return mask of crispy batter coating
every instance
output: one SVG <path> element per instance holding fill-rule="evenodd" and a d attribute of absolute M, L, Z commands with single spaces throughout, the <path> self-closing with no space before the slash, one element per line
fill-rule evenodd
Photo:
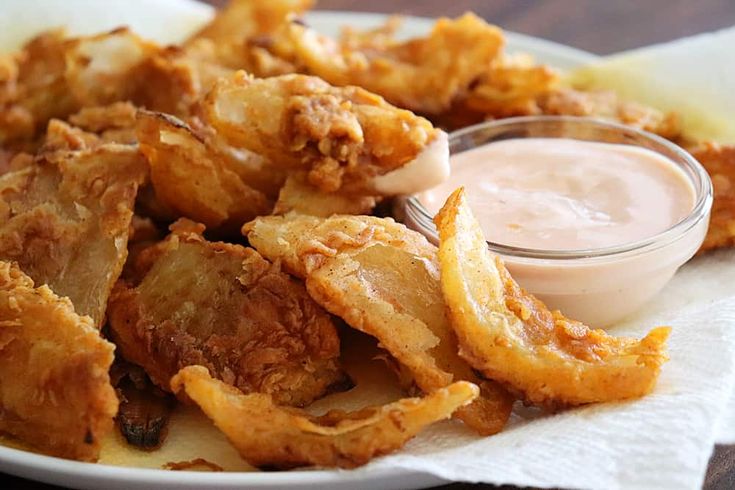
<path fill-rule="evenodd" d="M 266 79 L 255 79 L 240 71 L 234 78 L 219 81 L 203 103 L 205 119 L 231 145 L 253 151 L 268 158 L 276 165 L 291 169 L 308 171 L 308 181 L 324 192 L 334 192 L 341 188 L 349 192 L 369 189 L 372 178 L 403 166 L 416 158 L 439 133 L 428 121 L 404 110 L 398 109 L 385 102 L 382 98 L 357 87 L 336 88 L 315 77 L 299 75 L 288 75 Z"/>
<path fill-rule="evenodd" d="M 77 151 L 93 149 L 98 147 L 102 144 L 102 140 L 96 134 L 85 131 L 82 129 L 71 125 L 59 119 L 51 119 L 48 124 L 45 136 L 41 147 L 39 153 L 44 154 L 67 151 Z"/>
<path fill-rule="evenodd" d="M 214 19 L 187 42 L 190 43 L 200 39 L 208 39 L 220 44 L 231 44 L 240 42 L 252 37 L 271 32 L 283 23 L 290 16 L 301 14 L 311 8 L 315 4 L 314 0 L 230 0 L 226 7 L 218 11 Z"/>
<path fill-rule="evenodd" d="M 336 214 L 349 214 L 358 215 L 369 214 L 376 205 L 378 199 L 371 196 L 356 196 L 339 193 L 325 193 L 308 183 L 306 175 L 298 172 L 290 174 L 279 194 L 272 214 L 282 215 L 291 212 L 315 216 L 326 217 Z"/>
<path fill-rule="evenodd" d="M 305 279 L 308 293 L 331 313 L 341 317 L 352 327 L 375 337 L 389 353 L 410 370 L 419 388 L 428 393 L 461 378 L 482 386 L 482 395 L 472 404 L 458 411 L 458 417 L 483 435 L 499 432 L 509 417 L 513 398 L 493 383 L 482 383 L 466 362 L 459 357 L 456 338 L 449 323 L 441 291 L 436 248 L 422 236 L 389 219 L 363 216 L 336 216 L 326 219 L 291 214 L 285 217 L 261 217 L 245 226 L 244 230 L 252 246 L 271 260 L 281 260 L 290 272 Z"/>
<path fill-rule="evenodd" d="M 46 453 L 64 458 L 95 461 L 99 454 L 101 438 L 112 428 L 112 420 L 117 410 L 118 402 L 107 372 L 113 361 L 114 346 L 101 338 L 90 318 L 77 315 L 69 299 L 57 297 L 46 285 L 35 288 L 32 280 L 21 271 L 16 264 L 0 261 L 0 380 L 0 430 L 8 433 Z"/>
<path fill-rule="evenodd" d="M 451 416 L 456 409 L 467 404 L 478 395 L 479 389 L 471 383 L 460 381 L 428 394 L 423 398 L 408 398 L 382 406 L 367 408 L 353 412 L 333 410 L 321 416 L 312 416 L 302 410 L 280 407 L 267 394 L 243 394 L 232 387 L 212 378 L 203 366 L 191 366 L 181 370 L 171 381 L 172 391 L 183 392 L 196 403 L 228 438 L 246 461 L 256 466 L 287 468 L 309 465 L 350 468 L 366 464 L 370 459 L 397 450 L 428 425 Z"/>
<path fill-rule="evenodd" d="M 14 60 L 16 67 L 15 73 L 0 74 L 0 143 L 33 138 L 36 132 L 42 130 L 51 118 L 64 118 L 86 106 L 103 105 L 127 99 L 134 95 L 140 64 L 158 50 L 157 46 L 144 41 L 126 29 L 118 29 L 108 33 L 85 37 L 65 38 L 62 31 L 53 31 L 40 35 L 29 42 Z"/>
<path fill-rule="evenodd" d="M 709 227 L 705 240 L 699 252 L 702 252 L 718 248 L 735 246 L 735 145 L 720 145 L 712 143 L 707 143 L 692 150 L 692 154 L 705 168 L 711 177 L 714 189 L 714 198 Z"/>
<path fill-rule="evenodd" d="M 86 131 L 103 134 L 107 131 L 117 129 L 129 129 L 134 127 L 136 122 L 136 114 L 137 110 L 135 106 L 129 102 L 115 102 L 111 104 L 100 106 L 90 106 L 82 108 L 79 112 L 72 114 L 69 118 L 70 123 Z"/>
<path fill-rule="evenodd" d="M 668 139 L 675 139 L 680 136 L 681 130 L 680 122 L 677 115 L 673 113 L 663 113 L 655 109 L 632 102 L 620 100 L 615 93 L 606 91 L 580 91 L 568 88 L 564 88 L 539 95 L 538 104 L 543 114 L 550 115 L 563 115 L 591 117 L 614 121 L 657 134 Z"/>
<path fill-rule="evenodd" d="M 498 118 L 538 114 L 540 110 L 537 103 L 537 99 L 552 90 L 558 83 L 558 74 L 548 66 L 536 64 L 531 56 L 521 54 L 512 56 L 505 55 L 497 57 L 491 64 L 489 69 L 471 89 L 464 103 L 469 110 L 481 113 L 486 117 Z"/>
<path fill-rule="evenodd" d="M 98 327 L 102 324 L 109 294 L 122 269 L 127 253 L 127 242 L 132 211 L 138 187 L 146 179 L 147 167 L 142 156 L 131 146 L 106 145 L 90 151 L 52 153 L 39 156 L 34 164 L 0 177 L 0 260 L 16 260 L 23 271 L 39 284 L 48 284 L 57 295 L 69 297 L 79 313 L 89 315 Z"/>
<path fill-rule="evenodd" d="M 582 323 L 568 319 L 557 311 L 551 312 L 537 299 L 520 288 L 508 273 L 500 259 L 489 251 L 481 230 L 466 201 L 463 189 L 457 189 L 435 219 L 440 235 L 439 255 L 442 288 L 454 329 L 459 339 L 460 355 L 487 377 L 504 383 L 530 403 L 550 408 L 554 408 L 640 397 L 650 392 L 655 385 L 662 364 L 667 360 L 664 346 L 670 330 L 667 326 L 654 329 L 642 340 L 611 336 L 602 330 L 592 330 Z"/>
<path fill-rule="evenodd" d="M 76 151 L 88 149 L 94 149 L 106 143 L 136 144 L 135 123 L 136 108 L 130 102 L 118 102 L 104 106 L 93 106 L 84 108 L 77 113 L 68 117 L 69 123 L 58 119 L 51 119 L 47 125 L 45 137 L 39 152 L 44 153 L 60 151 Z"/>
<path fill-rule="evenodd" d="M 393 104 L 424 114 L 436 115 L 447 111 L 455 99 L 466 94 L 471 84 L 487 71 L 492 61 L 501 51 L 504 41 L 501 29 L 488 24 L 473 14 L 468 13 L 456 19 L 440 18 L 428 36 L 401 42 L 391 42 L 390 37 L 395 30 L 393 26 L 361 36 L 349 32 L 342 42 L 338 42 L 298 24 L 286 25 L 273 35 L 270 50 L 276 55 L 293 63 L 299 70 L 311 73 L 337 86 L 356 85 L 383 96 Z M 380 38 L 371 41 L 376 33 Z"/>
<path fill-rule="evenodd" d="M 218 45 L 208 39 L 203 39 L 184 47 L 170 45 L 160 50 L 142 62 L 138 70 L 138 78 L 145 83 L 137 83 L 132 98 L 136 105 L 155 111 L 163 112 L 181 117 L 188 117 L 194 113 L 196 102 L 210 90 L 218 78 L 231 76 L 234 70 L 223 64 L 229 60 L 224 59 Z"/>
<path fill-rule="evenodd" d="M 339 341 L 336 330 L 328 314 L 309 298 L 302 284 L 281 271 L 278 265 L 269 263 L 253 250 L 237 245 L 209 242 L 200 237 L 204 227 L 182 220 L 173 227 L 173 233 L 163 242 L 139 255 L 136 271 L 140 273 L 138 286 L 118 283 L 110 300 L 109 323 L 112 337 L 126 359 L 142 366 L 157 385 L 167 390 L 171 377 L 183 367 L 196 364 L 204 365 L 217 377 L 245 392 L 261 392 L 271 394 L 277 402 L 292 405 L 305 405 L 322 395 L 343 377 L 338 365 Z"/>
<path fill-rule="evenodd" d="M 140 110 L 138 114 L 137 133 L 141 151 L 147 158 L 150 165 L 151 180 L 156 196 L 161 203 L 179 215 L 201 222 L 210 228 L 229 227 L 236 229 L 256 216 L 269 214 L 274 205 L 264 194 L 243 182 L 239 175 L 230 169 L 225 157 L 221 155 L 201 138 L 186 124 L 172 116 Z"/>

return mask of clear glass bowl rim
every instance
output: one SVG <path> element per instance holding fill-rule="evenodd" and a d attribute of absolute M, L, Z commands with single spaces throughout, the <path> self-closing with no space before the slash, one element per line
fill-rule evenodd
<path fill-rule="evenodd" d="M 489 129 L 527 125 L 541 122 L 545 123 L 556 122 L 566 125 L 591 126 L 606 130 L 618 131 L 646 139 L 664 147 L 678 158 L 688 168 L 687 176 L 695 189 L 696 195 L 695 205 L 688 216 L 665 231 L 638 241 L 615 246 L 591 249 L 563 250 L 547 250 L 510 246 L 487 241 L 489 248 L 497 254 L 521 258 L 549 260 L 594 260 L 618 258 L 622 255 L 637 254 L 655 250 L 675 242 L 703 220 L 707 218 L 712 207 L 713 191 L 712 183 L 708 173 L 698 161 L 680 146 L 657 135 L 621 124 L 592 118 L 573 116 L 523 116 L 484 122 L 463 128 L 449 134 L 450 149 L 454 140 L 471 134 Z M 415 195 L 406 199 L 406 211 L 421 228 L 423 233 L 438 239 L 432 217 Z"/>

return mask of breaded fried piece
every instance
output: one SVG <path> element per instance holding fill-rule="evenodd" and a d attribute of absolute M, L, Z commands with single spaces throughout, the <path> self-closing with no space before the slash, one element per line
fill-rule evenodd
<path fill-rule="evenodd" d="M 636 398 L 650 393 L 654 387 L 662 365 L 667 360 L 665 342 L 671 330 L 667 327 L 654 328 L 643 340 L 611 336 L 602 330 L 593 330 L 581 323 L 567 318 L 559 311 L 552 312 L 540 301 L 519 287 L 504 267 L 501 259 L 490 252 L 479 225 L 467 204 L 463 189 L 457 189 L 435 219 L 440 235 L 439 256 L 442 288 L 454 330 L 458 336 L 461 356 L 487 377 L 503 383 L 529 403 L 553 409 L 590 403 Z"/>
<path fill-rule="evenodd" d="M 126 29 L 118 29 L 108 33 L 84 37 L 66 38 L 61 30 L 42 34 L 29 42 L 13 60 L 16 66 L 13 74 L 3 76 L 9 80 L 0 81 L 0 143 L 30 139 L 43 129 L 51 118 L 65 118 L 86 106 L 103 105 L 132 98 L 139 80 L 138 70 L 142 62 L 158 51 L 158 47 L 141 39 Z"/>
<path fill-rule="evenodd" d="M 281 271 L 277 264 L 271 264 L 253 250 L 237 245 L 206 241 L 202 237 L 203 226 L 184 220 L 174 225 L 172 234 L 164 241 L 139 255 L 136 269 L 141 276 L 137 285 L 119 282 L 110 300 L 109 321 L 111 336 L 126 359 L 143 367 L 154 382 L 167 391 L 171 377 L 183 367 L 196 364 L 205 366 L 216 377 L 246 393 L 259 392 L 270 394 L 279 403 L 302 406 L 321 396 L 333 385 L 342 380 L 343 375 L 338 365 L 339 341 L 335 327 L 328 314 L 309 298 L 302 284 Z"/>
<path fill-rule="evenodd" d="M 34 164 L 0 177 L 0 259 L 17 261 L 21 269 L 39 284 L 48 284 L 57 295 L 69 297 L 79 314 L 89 315 L 97 327 L 102 325 L 109 294 L 122 269 L 127 253 L 127 242 L 132 211 L 138 187 L 146 179 L 147 167 L 142 156 L 132 146 L 106 145 L 93 150 L 41 154 Z"/>
<path fill-rule="evenodd" d="M 538 114 L 540 110 L 537 103 L 537 99 L 552 90 L 559 81 L 558 74 L 548 66 L 536 64 L 531 56 L 525 55 L 504 55 L 496 58 L 491 64 L 488 70 L 471 89 L 464 103 L 469 110 L 481 113 L 487 118 L 491 117 L 497 118 Z"/>
<path fill-rule="evenodd" d="M 187 118 L 193 114 L 196 102 L 210 90 L 218 78 L 232 76 L 234 69 L 225 65 L 226 59 L 221 51 L 226 48 L 205 38 L 186 46 L 167 46 L 142 62 L 138 70 L 138 78 L 145 82 L 137 84 L 132 99 L 137 105 L 155 111 L 164 112 L 178 117 Z"/>
<path fill-rule="evenodd" d="M 365 408 L 354 412 L 333 410 L 321 416 L 312 416 L 302 410 L 280 407 L 267 394 L 243 394 L 236 389 L 211 377 L 202 366 L 191 366 L 181 370 L 172 380 L 171 387 L 174 392 L 183 392 L 199 406 L 238 450 L 243 458 L 250 464 L 284 469 L 308 465 L 350 468 L 362 465 L 375 457 L 395 451 L 427 426 L 437 421 L 448 418 L 456 409 L 465 405 L 478 395 L 478 388 L 470 383 L 460 381 L 437 390 L 421 398 L 407 398 L 382 406 Z"/>
<path fill-rule="evenodd" d="M 48 124 L 41 148 L 39 153 L 45 153 L 59 151 L 75 151 L 96 148 L 106 143 L 133 144 L 137 143 L 135 132 L 135 120 L 136 108 L 128 102 L 119 102 L 104 106 L 95 106 L 84 108 L 77 113 L 68 117 L 69 123 L 58 119 L 51 119 Z"/>
<path fill-rule="evenodd" d="M 151 180 L 157 199 L 165 206 L 179 215 L 201 222 L 210 228 L 229 226 L 235 229 L 257 216 L 271 213 L 273 203 L 262 193 L 243 182 L 238 174 L 230 170 L 226 159 L 193 132 L 189 126 L 172 116 L 142 110 L 138 113 L 137 132 L 141 152 L 146 156 L 150 165 Z"/>
<path fill-rule="evenodd" d="M 45 136 L 41 147 L 38 153 L 45 154 L 56 152 L 88 150 L 99 147 L 102 143 L 101 139 L 98 135 L 83 130 L 58 119 L 51 119 L 48 124 Z"/>
<path fill-rule="evenodd" d="M 492 434 L 501 431 L 509 416 L 513 400 L 503 389 L 491 382 L 483 382 L 459 356 L 457 343 L 446 313 L 441 291 L 436 248 L 421 235 L 390 219 L 362 216 L 334 216 L 327 219 L 292 214 L 284 217 L 261 217 L 246 225 L 243 230 L 252 246 L 271 260 L 282 260 L 289 272 L 305 279 L 308 292 L 318 303 L 347 322 L 352 327 L 375 337 L 388 352 L 411 372 L 419 388 L 427 394 L 457 380 L 466 380 L 481 386 L 482 394 L 474 403 L 457 411 L 458 417 L 481 434 Z"/>
<path fill-rule="evenodd" d="M 639 129 L 655 133 L 667 139 L 675 139 L 681 135 L 681 126 L 677 115 L 673 113 L 663 113 L 655 109 L 632 102 L 620 100 L 615 93 L 607 91 L 581 91 L 569 88 L 563 88 L 539 95 L 538 104 L 542 113 L 548 115 L 562 115 L 592 117 L 620 123 Z"/>
<path fill-rule="evenodd" d="M 334 214 L 352 214 L 356 215 L 369 214 L 377 204 L 377 198 L 370 196 L 355 196 L 347 194 L 322 192 L 307 182 L 306 174 L 296 172 L 289 176 L 279 194 L 272 214 L 280 215 L 292 212 L 315 216 L 328 217 Z"/>
<path fill-rule="evenodd" d="M 357 87 L 336 88 L 315 77 L 292 75 L 257 80 L 240 71 L 233 78 L 220 80 L 203 103 L 204 118 L 229 145 L 252 151 L 269 159 L 274 165 L 294 171 L 299 170 L 308 172 L 308 182 L 325 192 L 342 191 L 375 195 L 373 179 L 415 161 L 435 141 L 440 141 L 442 133 L 424 119 L 386 103 L 382 98 Z"/>
<path fill-rule="evenodd" d="M 224 8 L 218 11 L 214 19 L 190 39 L 188 43 L 201 39 L 208 39 L 220 44 L 229 44 L 241 42 L 249 38 L 271 32 L 285 21 L 289 16 L 298 15 L 311 8 L 315 4 L 314 0 L 230 0 Z"/>
<path fill-rule="evenodd" d="M 501 52 L 504 42 L 502 31 L 497 27 L 489 25 L 474 14 L 468 13 L 456 19 L 440 18 L 428 36 L 401 42 L 391 41 L 389 37 L 393 32 L 393 27 L 379 32 L 380 42 L 369 42 L 370 34 L 357 41 L 354 33 L 347 36 L 342 43 L 322 35 L 311 29 L 295 23 L 283 27 L 272 36 L 270 50 L 273 54 L 291 62 L 300 70 L 320 77 L 332 84 L 339 86 L 355 85 L 385 97 L 389 102 L 422 114 L 437 115 L 447 111 L 455 99 L 466 94 L 470 86 L 488 70 L 492 61 Z"/>
<path fill-rule="evenodd" d="M 735 145 L 720 145 L 712 143 L 706 143 L 692 150 L 692 154 L 705 168 L 711 177 L 714 189 L 714 198 L 708 232 L 699 253 L 718 248 L 735 246 Z"/>
<path fill-rule="evenodd" d="M 118 402 L 108 374 L 113 358 L 114 346 L 101 338 L 90 318 L 77 315 L 69 299 L 57 297 L 47 286 L 34 287 L 33 281 L 20 270 L 16 264 L 0 261 L 0 381 L 0 431 L 8 433 L 50 455 L 86 461 L 95 461 L 99 454 L 101 438 L 111 429 Z"/>

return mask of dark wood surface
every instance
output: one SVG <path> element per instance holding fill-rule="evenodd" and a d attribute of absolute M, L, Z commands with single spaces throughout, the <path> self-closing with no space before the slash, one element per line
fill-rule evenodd
<path fill-rule="evenodd" d="M 503 28 L 544 38 L 600 54 L 606 54 L 707 31 L 735 25 L 735 0 L 481 0 L 320 0 L 318 8 L 333 10 L 349 10 L 407 14 L 434 17 L 443 15 L 452 16 L 471 10 Z M 735 446 L 717 446 L 710 462 L 704 486 L 706 490 L 735 490 Z M 58 488 L 0 474 L 0 489 L 49 490 Z M 484 485 L 453 484 L 440 488 L 447 490 L 498 488 L 515 489 L 509 486 L 499 487 Z M 227 0 L 209 0 L 210 4 L 221 5 Z"/>

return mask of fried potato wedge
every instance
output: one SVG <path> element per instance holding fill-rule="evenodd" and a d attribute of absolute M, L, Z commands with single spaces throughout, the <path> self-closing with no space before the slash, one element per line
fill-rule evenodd
<path fill-rule="evenodd" d="M 692 150 L 692 154 L 705 168 L 711 177 L 714 189 L 714 198 L 708 232 L 700 252 L 711 250 L 718 248 L 735 246 L 735 145 L 720 145 L 709 143 L 700 146 Z"/>
<path fill-rule="evenodd" d="M 482 435 L 499 432 L 508 420 L 514 399 L 493 382 L 483 382 L 459 355 L 457 341 L 447 317 L 441 290 L 436 248 L 421 235 L 390 219 L 362 216 L 335 216 L 325 219 L 293 214 L 284 217 L 262 217 L 246 225 L 244 230 L 252 246 L 271 260 L 281 260 L 289 271 L 305 279 L 308 292 L 318 303 L 356 329 L 375 337 L 388 352 L 411 372 L 419 389 L 428 393 L 445 386 L 454 380 L 467 380 L 482 387 L 482 394 L 475 402 L 457 411 L 457 416 Z"/>
<path fill-rule="evenodd" d="M 642 340 L 610 336 L 602 330 L 592 330 L 584 324 L 566 318 L 558 311 L 550 312 L 545 305 L 519 287 L 508 273 L 500 259 L 489 251 L 481 230 L 466 201 L 462 188 L 453 193 L 435 219 L 440 235 L 439 256 L 442 288 L 454 329 L 458 336 L 461 356 L 487 377 L 503 383 L 530 403 L 551 408 L 640 397 L 650 392 L 654 387 L 662 365 L 667 359 L 664 346 L 670 330 L 667 326 L 654 329 Z"/>
<path fill-rule="evenodd" d="M 405 166 L 433 148 L 430 143 L 441 140 L 441 131 L 433 128 L 427 120 L 388 104 L 382 98 L 357 87 L 336 88 L 317 78 L 301 75 L 287 75 L 265 79 L 255 79 L 239 71 L 234 77 L 219 81 L 203 102 L 204 118 L 228 144 L 254 152 L 267 158 L 275 165 L 294 171 L 308 171 L 308 182 L 325 192 L 334 192 L 341 189 L 345 192 L 375 194 L 373 178 Z"/>
<path fill-rule="evenodd" d="M 111 429 L 118 402 L 108 374 L 113 358 L 114 345 L 102 339 L 89 317 L 77 315 L 69 299 L 57 297 L 47 286 L 34 287 L 33 281 L 20 270 L 16 264 L 0 261 L 0 392 L 0 431 L 8 433 L 46 453 L 64 458 L 94 461 L 98 458 L 101 438 Z"/>
<path fill-rule="evenodd" d="M 199 406 L 228 438 L 248 463 L 261 467 L 289 468 L 308 465 L 350 468 L 364 464 L 374 457 L 395 451 L 428 425 L 451 416 L 454 411 L 472 401 L 478 395 L 479 389 L 470 383 L 461 381 L 435 391 L 422 398 L 409 398 L 382 406 L 367 408 L 353 412 L 334 410 L 318 417 L 312 416 L 301 410 L 279 407 L 268 395 L 258 394 L 244 395 L 236 389 L 211 377 L 203 366 L 191 366 L 181 370 L 172 380 L 171 387 L 174 392 L 183 392 Z"/>
<path fill-rule="evenodd" d="M 140 275 L 138 285 L 118 283 L 110 300 L 109 311 L 110 334 L 125 359 L 143 367 L 152 380 L 163 389 L 168 390 L 171 377 L 184 367 L 195 364 L 206 366 L 215 376 L 247 393 L 260 392 L 270 394 L 278 403 L 301 406 L 310 403 L 344 378 L 338 360 L 340 351 L 338 335 L 330 316 L 309 297 L 302 283 L 280 271 L 279 266 L 270 263 L 253 250 L 237 245 L 206 241 L 201 237 L 204 227 L 182 219 L 172 227 L 173 232 L 165 241 L 139 254 L 135 271 Z"/>
<path fill-rule="evenodd" d="M 336 214 L 343 214 L 358 215 L 369 214 L 377 204 L 377 198 L 370 196 L 356 196 L 339 193 L 326 193 L 309 184 L 305 174 L 296 172 L 289 176 L 279 194 L 272 214 L 281 215 L 291 212 L 315 216 L 326 217 Z"/>
<path fill-rule="evenodd" d="M 440 18 L 428 36 L 401 42 L 390 42 L 389 35 L 395 30 L 390 27 L 378 33 L 381 42 L 371 43 L 365 39 L 371 36 L 358 36 L 353 32 L 341 43 L 298 24 L 286 25 L 273 35 L 270 52 L 294 63 L 299 69 L 320 77 L 332 84 L 340 86 L 355 85 L 385 97 L 389 102 L 422 114 L 434 115 L 442 113 L 449 109 L 453 100 L 465 94 L 471 85 L 487 71 L 492 61 L 501 52 L 504 42 L 502 30 L 469 13 L 456 19 Z"/>
<path fill-rule="evenodd" d="M 141 151 L 146 157 L 150 165 L 151 181 L 157 198 L 165 206 L 179 215 L 201 222 L 210 228 L 229 227 L 236 229 L 256 216 L 269 214 L 274 205 L 263 193 L 247 185 L 238 174 L 230 170 L 225 158 L 213 149 L 187 125 L 173 116 L 141 110 L 138 114 L 137 133 Z"/>
<path fill-rule="evenodd" d="M 105 145 L 93 150 L 40 155 L 32 166 L 0 176 L 0 260 L 17 261 L 23 271 L 39 284 L 48 284 L 57 295 L 69 297 L 79 314 L 89 315 L 98 327 L 102 325 L 110 292 L 121 271 L 127 255 L 127 242 L 137 188 L 147 177 L 147 166 L 144 159 L 134 147 L 115 145 Z"/>

